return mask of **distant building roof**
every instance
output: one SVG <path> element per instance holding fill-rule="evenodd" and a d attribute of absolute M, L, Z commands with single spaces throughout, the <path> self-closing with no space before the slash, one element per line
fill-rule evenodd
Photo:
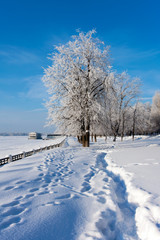
<path fill-rule="evenodd" d="M 34 132 L 30 132 L 29 135 L 29 139 L 41 139 L 42 137 L 41 138 L 41 133 Z"/>

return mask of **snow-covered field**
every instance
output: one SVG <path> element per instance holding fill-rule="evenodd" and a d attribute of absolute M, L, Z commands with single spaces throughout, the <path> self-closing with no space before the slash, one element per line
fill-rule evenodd
<path fill-rule="evenodd" d="M 160 174 L 160 136 L 154 137 L 139 137 L 133 142 L 127 138 L 122 142 L 118 141 L 114 143 L 109 139 L 107 144 L 102 137 L 97 143 L 92 143 L 90 148 L 82 148 L 74 138 L 68 138 L 64 147 L 60 148 L 56 148 L 0 167 L 0 240 L 7 240 L 93 240 L 97 239 L 118 240 L 160 240 L 160 190 L 159 186 Z"/>
<path fill-rule="evenodd" d="M 28 137 L 26 136 L 0 136 L 0 158 L 6 157 L 7 156 L 11 154 L 11 155 L 18 154 L 24 151 L 30 151 L 34 149 L 39 149 L 37 148 L 48 146 L 54 144 L 56 144 L 63 141 L 64 137 L 58 137 L 52 140 L 45 140 L 39 139 L 41 140 L 36 140 L 28 139 Z"/>

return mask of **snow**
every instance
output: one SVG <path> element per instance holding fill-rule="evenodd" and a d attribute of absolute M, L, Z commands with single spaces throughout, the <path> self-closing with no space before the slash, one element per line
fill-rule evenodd
<path fill-rule="evenodd" d="M 4 165 L 0 169 L 0 240 L 29 240 L 52 240 L 93 240 L 97 239 L 101 240 L 105 239 L 110 240 L 153 240 L 160 240 L 160 189 L 158 189 L 160 164 L 160 136 L 152 137 L 145 137 L 141 136 L 136 138 L 133 143 L 129 137 L 122 142 L 118 139 L 117 143 L 113 143 L 110 138 L 106 144 L 103 138 L 99 138 L 97 143 L 92 143 L 90 148 L 82 148 L 80 144 L 72 137 L 66 139 L 66 143 L 64 147 L 58 148 L 40 153 L 24 159 Z M 20 150 L 21 146 L 15 142 L 15 148 Z M 8 150 L 10 144 L 8 140 Z"/>
<path fill-rule="evenodd" d="M 158 186 L 160 179 L 159 173 L 160 171 L 160 135 L 155 137 L 141 138 L 132 143 L 130 141 L 122 143 L 118 143 L 116 150 L 112 154 L 107 156 L 109 167 L 107 168 L 115 174 L 121 176 L 125 183 L 129 202 L 133 203 L 137 205 L 135 216 L 136 223 L 137 227 L 137 231 L 140 239 L 160 239 L 160 233 L 158 228 L 160 225 L 160 190 Z"/>
<path fill-rule="evenodd" d="M 0 136 L 0 158 L 7 157 L 5 156 L 12 155 L 21 153 L 24 151 L 29 151 L 34 149 L 38 149 L 38 148 L 47 146 L 59 143 L 63 141 L 64 137 L 58 137 L 52 140 L 32 139 L 28 139 L 28 137 L 26 136 Z"/>

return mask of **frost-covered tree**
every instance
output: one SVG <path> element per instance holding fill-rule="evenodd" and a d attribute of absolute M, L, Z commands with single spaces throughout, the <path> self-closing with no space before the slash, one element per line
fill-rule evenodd
<path fill-rule="evenodd" d="M 94 38 L 95 31 L 93 30 L 87 33 L 79 32 L 79 34 L 73 37 L 67 44 L 55 47 L 55 51 L 51 55 L 52 65 L 45 70 L 45 74 L 42 80 L 46 85 L 51 96 L 47 104 L 49 115 L 49 124 L 55 124 L 65 133 L 77 135 L 82 135 L 84 142 L 84 146 L 89 146 L 89 138 L 91 126 L 98 122 L 98 115 L 101 110 L 100 102 L 99 100 L 104 90 L 104 82 L 107 77 L 110 70 L 109 57 L 109 47 L 105 47 L 103 42 L 96 38 Z"/>
<path fill-rule="evenodd" d="M 119 95 L 120 99 L 119 103 L 120 109 L 120 114 L 121 118 L 120 123 L 120 129 L 121 139 L 122 141 L 125 133 L 126 124 L 128 117 L 128 113 L 127 115 L 128 110 L 135 102 L 140 92 L 139 90 L 140 88 L 140 79 L 136 77 L 137 78 L 132 78 L 125 72 L 123 72 L 120 76 L 118 81 L 119 89 Z"/>
<path fill-rule="evenodd" d="M 132 105 L 131 111 L 132 119 L 130 121 L 130 127 L 132 135 L 132 139 L 134 140 L 134 138 L 135 134 L 139 134 L 143 135 L 147 134 L 151 132 L 151 127 L 150 118 L 151 108 L 150 103 L 145 103 L 137 102 L 133 107 Z"/>
<path fill-rule="evenodd" d="M 126 117 L 128 108 L 134 101 L 138 95 L 139 94 L 139 90 L 140 82 L 138 78 L 135 78 L 131 79 L 129 75 L 125 72 L 119 74 L 110 73 L 109 77 L 108 75 L 108 80 L 105 81 L 106 85 L 105 90 L 106 90 L 105 97 L 105 101 L 104 106 L 105 110 L 105 121 L 107 121 L 113 136 L 114 136 L 114 141 L 116 141 L 116 138 L 120 133 L 122 138 L 123 139 L 125 128 Z"/>
<path fill-rule="evenodd" d="M 160 91 L 157 91 L 154 96 L 152 101 L 151 114 L 151 118 L 153 130 L 155 132 L 160 132 Z"/>

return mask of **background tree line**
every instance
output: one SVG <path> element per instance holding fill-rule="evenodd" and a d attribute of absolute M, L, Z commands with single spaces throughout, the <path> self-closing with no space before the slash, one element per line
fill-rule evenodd
<path fill-rule="evenodd" d="M 79 141 L 85 146 L 89 148 L 90 136 L 102 135 L 114 137 L 113 141 L 116 141 L 117 136 L 121 136 L 122 141 L 125 135 L 132 135 L 134 139 L 134 134 L 146 134 L 160 131 L 160 92 L 156 93 L 152 106 L 149 103 L 145 104 L 139 102 L 138 99 L 140 92 L 140 79 L 136 78 L 131 78 L 126 72 L 118 73 L 112 70 L 110 59 L 110 53 L 109 46 L 105 46 L 100 40 L 94 37 L 95 31 L 93 30 L 87 33 L 79 32 L 78 35 L 72 37 L 71 41 L 64 45 L 56 46 L 54 51 L 51 56 L 52 65 L 45 69 L 45 73 L 42 79 L 50 94 L 50 98 L 46 105 L 48 109 L 48 125 L 56 125 L 61 133 L 77 136 Z"/>

